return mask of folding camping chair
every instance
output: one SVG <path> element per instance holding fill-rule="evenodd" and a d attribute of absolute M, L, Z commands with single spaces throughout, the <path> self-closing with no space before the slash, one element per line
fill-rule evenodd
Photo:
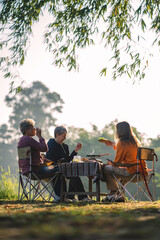
<path fill-rule="evenodd" d="M 54 180 L 54 186 L 56 183 L 56 181 L 58 177 L 59 173 L 57 172 L 49 179 L 39 179 L 37 175 L 32 171 L 32 158 L 31 149 L 28 145 L 28 147 L 18 148 L 18 164 L 19 162 L 19 161 L 24 160 L 29 161 L 29 172 L 27 175 L 23 175 L 22 172 L 22 170 L 19 163 L 19 179 L 18 196 L 18 200 L 22 200 L 26 198 L 28 200 L 33 201 L 39 199 L 39 198 L 43 200 L 41 201 L 50 201 L 52 197 L 56 202 L 57 198 L 57 197 L 55 193 L 54 193 L 52 181 Z M 52 188 L 50 188 L 50 185 L 52 185 Z"/>
<path fill-rule="evenodd" d="M 158 161 L 158 159 L 154 149 L 149 148 L 139 147 L 137 150 L 137 163 L 135 164 L 115 163 L 114 164 L 115 166 L 120 167 L 131 167 L 136 165 L 137 167 L 137 172 L 134 172 L 136 173 L 130 175 L 130 176 L 126 181 L 123 177 L 123 181 L 121 178 L 114 174 L 113 175 L 117 182 L 119 187 L 115 195 L 119 192 L 125 197 L 126 193 L 134 202 L 142 200 L 143 195 L 144 196 L 150 201 L 155 201 L 155 160 Z M 150 161 L 152 164 L 152 169 L 148 169 L 148 174 L 149 175 L 145 176 L 143 168 L 142 161 L 146 161 L 146 162 Z M 131 183 L 132 183 L 136 184 L 137 188 L 137 190 L 135 194 L 134 195 L 130 193 L 127 187 Z M 142 169 L 142 173 L 139 172 L 139 167 L 140 165 Z"/>

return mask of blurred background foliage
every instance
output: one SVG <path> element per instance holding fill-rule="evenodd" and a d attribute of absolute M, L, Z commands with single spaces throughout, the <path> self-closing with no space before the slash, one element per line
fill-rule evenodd
<path fill-rule="evenodd" d="M 40 82 L 38 81 L 32 83 L 32 85 L 24 88 L 22 92 L 12 97 L 6 96 L 5 100 L 8 106 L 12 109 L 8 124 L 5 123 L 0 126 L 0 185 L 1 190 L 0 193 L 0 199 L 4 196 L 13 196 L 9 189 L 15 190 L 16 188 L 12 185 L 16 186 L 18 181 L 18 173 L 17 150 L 17 143 L 21 134 L 19 130 L 19 122 L 26 117 L 32 118 L 36 121 L 36 125 L 42 128 L 42 132 L 47 142 L 52 137 L 48 128 L 56 126 L 56 120 L 55 115 L 61 113 L 64 102 L 59 94 L 54 92 L 50 92 L 48 88 Z M 77 128 L 73 126 L 65 126 L 68 131 L 66 142 L 69 146 L 70 152 L 72 152 L 78 142 L 82 142 L 83 148 L 79 151 L 79 155 L 86 157 L 87 154 L 100 154 L 109 153 L 112 155 L 100 157 L 105 164 L 107 157 L 112 160 L 114 160 L 115 152 L 113 149 L 97 141 L 100 136 L 114 141 L 115 126 L 118 121 L 117 118 L 99 130 L 97 126 L 92 125 L 92 130 L 88 131 L 82 128 Z M 136 128 L 132 126 L 134 132 L 144 147 L 149 147 L 154 148 L 156 153 L 160 159 L 160 134 L 154 139 L 152 138 L 146 139 L 144 133 L 139 132 Z M 160 161 L 156 162 L 156 185 L 157 199 L 160 199 Z M 87 188 L 88 182 L 87 177 L 82 180 Z M 106 191 L 105 183 L 102 183 L 102 191 Z M 9 195 L 4 194 L 4 185 L 8 194 Z M 17 196 L 17 191 L 14 195 Z M 15 180 L 17 177 L 17 183 Z"/>

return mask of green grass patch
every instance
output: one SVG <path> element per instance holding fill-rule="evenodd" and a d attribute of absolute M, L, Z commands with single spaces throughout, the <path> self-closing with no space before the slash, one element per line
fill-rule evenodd
<path fill-rule="evenodd" d="M 0 199 L 17 199 L 18 197 L 18 180 L 17 175 L 11 174 L 10 172 L 10 168 L 8 168 L 8 171 L 3 170 L 2 166 L 1 168 L 0 179 Z"/>
<path fill-rule="evenodd" d="M 96 203 L 91 203 L 87 204 L 83 203 L 66 204 L 46 203 L 39 202 L 31 203 L 24 201 L 20 203 L 16 201 L 0 201 L 0 239 L 57 239 L 55 240 L 63 239 L 78 239 L 76 240 L 83 239 L 114 239 L 159 239 L 160 219 L 160 201 L 152 203 L 148 202 L 130 203 L 114 203 L 110 204 Z"/>

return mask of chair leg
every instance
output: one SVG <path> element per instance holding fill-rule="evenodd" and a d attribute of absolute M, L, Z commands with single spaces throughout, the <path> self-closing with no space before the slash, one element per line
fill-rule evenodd
<path fill-rule="evenodd" d="M 18 194 L 18 200 L 22 200 L 25 198 L 30 201 L 34 201 L 38 199 L 40 196 L 43 201 L 50 201 L 51 197 L 52 198 L 56 200 L 56 195 L 55 197 L 54 189 L 50 190 L 49 187 L 53 179 L 54 178 L 55 178 L 55 182 L 53 183 L 56 183 L 58 176 L 57 174 L 49 180 L 49 182 L 44 183 L 42 179 L 41 181 L 33 172 L 33 175 L 36 180 L 31 180 L 31 174 L 28 178 L 24 179 L 24 176 L 19 175 L 19 179 Z M 44 196 L 44 193 L 47 192 L 47 196 Z M 21 192 L 21 188 L 22 190 L 22 195 Z M 23 181 L 26 180 L 25 182 Z"/>
<path fill-rule="evenodd" d="M 155 174 L 153 174 L 153 201 L 155 201 Z"/>
<path fill-rule="evenodd" d="M 116 180 L 118 184 L 122 189 L 122 191 L 126 192 L 134 202 L 136 202 L 135 198 L 131 195 L 125 186 L 123 186 L 123 185 L 115 175 L 113 175 Z"/>
<path fill-rule="evenodd" d="M 65 177 L 63 176 L 61 176 L 61 199 L 62 203 L 64 200 L 64 196 L 63 191 L 64 193 L 64 187 Z"/>
<path fill-rule="evenodd" d="M 28 181 L 27 179 L 25 184 L 22 176 L 21 174 L 20 176 L 20 185 L 22 189 L 22 193 L 20 199 L 18 200 L 23 200 L 25 197 L 28 201 L 28 194 L 26 190 L 27 185 Z"/>
<path fill-rule="evenodd" d="M 56 184 L 58 177 L 58 175 L 55 175 L 54 177 L 49 180 L 46 184 L 42 181 L 44 180 L 39 180 L 40 184 L 41 182 L 42 188 L 42 189 L 38 191 L 38 190 L 37 188 L 37 193 L 35 195 L 32 200 L 35 200 L 39 197 L 37 196 L 41 196 L 44 202 L 45 201 L 47 200 L 43 197 L 43 193 L 46 191 L 47 191 L 49 195 L 49 198 L 48 199 L 50 200 L 52 196 L 54 200 L 55 198 L 55 197 L 53 193 L 54 193 L 54 189 L 53 188 L 50 192 L 49 187 L 49 186 L 52 182 L 55 177 L 56 179 L 54 183 L 54 185 Z M 53 185 L 52 187 L 54 187 Z"/>
<path fill-rule="evenodd" d="M 20 172 L 19 174 L 19 178 L 18 191 L 18 202 L 20 199 Z"/>

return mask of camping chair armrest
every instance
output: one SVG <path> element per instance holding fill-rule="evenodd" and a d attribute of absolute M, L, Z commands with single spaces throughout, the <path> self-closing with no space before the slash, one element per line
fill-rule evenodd
<path fill-rule="evenodd" d="M 112 163 L 110 164 L 113 164 L 118 167 L 120 166 L 121 167 L 131 167 L 136 166 L 141 164 L 137 163 L 133 164 L 129 164 L 123 163 L 115 162 L 109 159 L 106 159 L 110 162 Z"/>
<path fill-rule="evenodd" d="M 53 162 L 54 161 L 49 161 L 51 162 L 45 162 L 41 164 L 33 164 L 30 166 L 36 166 L 43 167 L 47 166 L 54 165 Z"/>

